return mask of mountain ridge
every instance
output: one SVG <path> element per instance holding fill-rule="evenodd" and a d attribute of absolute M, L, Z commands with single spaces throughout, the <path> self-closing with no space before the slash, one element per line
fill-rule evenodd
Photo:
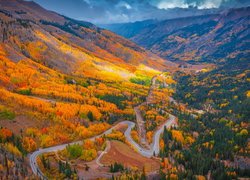
<path fill-rule="evenodd" d="M 54 12 L 45 10 L 39 5 L 34 2 L 15 0 L 5 1 L 1 0 L 1 19 L 2 27 L 0 32 L 4 34 L 0 40 L 4 43 L 7 51 L 17 51 L 16 56 L 22 55 L 40 62 L 50 67 L 53 67 L 59 69 L 64 72 L 70 72 L 71 70 L 78 71 L 77 69 L 81 64 L 81 56 L 84 59 L 88 59 L 89 63 L 97 66 L 99 65 L 95 61 L 101 61 L 108 66 L 114 65 L 125 70 L 133 73 L 140 64 L 159 70 L 178 66 L 170 62 L 167 62 L 157 56 L 138 46 L 134 43 L 109 31 L 98 27 L 88 22 L 74 20 L 58 14 Z M 36 49 L 37 52 L 31 52 L 31 48 L 27 46 L 33 46 L 37 44 L 40 49 Z M 59 49 L 64 47 L 64 52 Z M 14 50 L 9 49 L 14 46 Z M 66 70 L 68 66 L 70 70 Z"/>
<path fill-rule="evenodd" d="M 250 7 L 244 7 L 242 8 L 238 8 L 226 10 L 219 14 L 182 18 L 167 20 L 154 23 L 142 29 L 136 34 L 129 39 L 142 46 L 163 58 L 175 61 L 185 61 L 193 63 L 201 62 L 218 63 L 223 60 L 220 59 L 230 56 L 222 52 L 223 46 L 229 46 L 229 52 L 226 53 L 233 55 L 240 48 L 236 49 L 233 44 L 243 48 L 245 54 L 247 54 L 247 50 L 245 49 L 248 45 L 247 40 L 250 34 L 246 32 L 249 27 Z M 121 29 L 116 28 L 115 32 L 121 35 L 124 35 Z M 123 29 L 127 25 L 123 24 Z M 231 32 L 235 32 L 233 37 Z M 128 26 L 132 27 L 130 23 Z M 110 30 L 112 30 L 111 26 Z"/>

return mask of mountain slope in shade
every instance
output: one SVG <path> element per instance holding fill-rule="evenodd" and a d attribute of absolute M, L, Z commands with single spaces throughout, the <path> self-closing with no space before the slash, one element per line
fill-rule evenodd
<path fill-rule="evenodd" d="M 150 27 L 158 22 L 158 20 L 146 20 L 144 21 L 140 21 L 129 23 L 125 23 L 109 24 L 99 25 L 102 27 L 106 29 L 108 29 L 126 38 L 131 38 L 135 36 L 140 33 L 143 29 Z"/>
<path fill-rule="evenodd" d="M 156 23 L 150 24 L 144 28 L 141 28 L 139 32 L 130 38 L 133 41 L 151 51 L 161 56 L 161 57 L 175 61 L 204 62 L 212 62 L 217 63 L 222 62 L 224 58 L 230 58 L 238 56 L 249 56 L 249 29 L 250 7 L 245 8 L 233 9 L 227 10 L 219 14 L 200 16 L 183 18 L 168 20 Z M 121 33 L 122 35 L 126 25 L 125 24 L 118 30 L 114 29 L 114 32 Z M 138 25 L 134 24 L 134 29 L 136 29 Z M 126 26 L 132 27 L 130 23 Z"/>
<path fill-rule="evenodd" d="M 27 57 L 51 68 L 60 70 L 61 72 L 72 73 L 89 76 L 96 72 L 96 76 L 103 76 L 102 71 L 114 73 L 121 72 L 120 75 L 125 77 L 136 71 L 138 67 L 147 66 L 158 70 L 162 70 L 171 67 L 176 67 L 176 65 L 170 62 L 168 63 L 162 59 L 131 42 L 109 31 L 97 27 L 91 23 L 74 20 L 46 10 L 35 3 L 17 0 L 11 0 L 9 1 L 1 0 L 0 17 L 1 24 L 0 33 L 2 35 L 0 38 L 3 47 L 11 59 L 17 62 L 25 57 Z"/>

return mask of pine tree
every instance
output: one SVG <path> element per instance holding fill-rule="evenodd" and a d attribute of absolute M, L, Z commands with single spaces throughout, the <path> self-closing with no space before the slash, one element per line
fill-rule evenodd
<path fill-rule="evenodd" d="M 4 155 L 5 159 L 6 173 L 6 177 L 8 180 L 9 170 L 8 161 L 6 153 Z"/>
<path fill-rule="evenodd" d="M 58 162 L 59 166 L 59 172 L 62 173 L 63 171 L 63 166 L 61 161 L 59 159 L 59 164 Z"/>
<path fill-rule="evenodd" d="M 141 180 L 146 180 L 146 177 L 145 166 L 143 166 L 143 172 L 141 176 Z"/>
<path fill-rule="evenodd" d="M 87 115 L 88 118 L 91 122 L 92 120 L 93 122 L 94 118 L 93 114 L 90 110 Z"/>
<path fill-rule="evenodd" d="M 50 161 L 48 157 L 47 163 L 47 167 L 50 171 Z"/>
<path fill-rule="evenodd" d="M 110 172 L 114 172 L 113 164 L 111 164 L 110 168 Z"/>

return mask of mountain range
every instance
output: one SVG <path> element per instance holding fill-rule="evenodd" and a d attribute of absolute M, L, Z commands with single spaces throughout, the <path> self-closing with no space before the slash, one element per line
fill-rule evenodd
<path fill-rule="evenodd" d="M 209 14 L 205 15 L 159 21 L 151 20 L 133 23 L 106 25 L 105 27 L 114 32 L 132 40 L 132 41 L 165 59 L 173 61 L 186 61 L 190 63 L 196 63 L 205 62 L 218 64 L 228 59 L 236 57 L 247 57 L 249 54 L 249 32 L 250 20 L 249 22 L 250 14 L 250 7 L 229 9 L 217 14 Z"/>

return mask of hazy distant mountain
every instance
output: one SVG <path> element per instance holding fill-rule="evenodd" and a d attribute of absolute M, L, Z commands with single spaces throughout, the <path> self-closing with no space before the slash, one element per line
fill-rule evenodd
<path fill-rule="evenodd" d="M 131 23 L 118 26 L 119 25 L 105 26 L 109 29 L 119 34 L 129 38 L 138 44 L 159 55 L 164 58 L 175 61 L 177 60 L 193 62 L 217 62 L 215 63 L 223 62 L 225 58 L 230 58 L 238 56 L 248 56 L 250 44 L 249 40 L 250 32 L 249 34 L 250 18 L 250 7 L 245 8 L 231 9 L 223 11 L 222 13 L 209 15 L 181 18 L 168 20 L 157 22 L 155 21 Z M 130 29 L 130 32 L 136 32 L 131 34 L 127 34 L 126 28 Z M 140 26 L 142 24 L 145 26 Z"/>
<path fill-rule="evenodd" d="M 147 20 L 143 21 L 139 21 L 131 23 L 127 23 L 111 24 L 107 24 L 99 25 L 102 27 L 106 29 L 108 29 L 112 31 L 117 33 L 118 34 L 127 38 L 129 38 L 133 37 L 139 33 L 140 33 L 140 31 L 146 28 L 151 25 L 155 24 L 159 21 L 155 20 Z"/>

